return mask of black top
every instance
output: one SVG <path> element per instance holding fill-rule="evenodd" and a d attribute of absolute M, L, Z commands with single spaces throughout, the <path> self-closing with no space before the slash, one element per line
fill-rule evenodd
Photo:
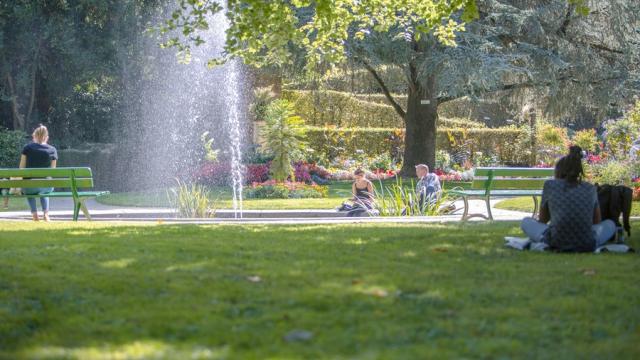
<path fill-rule="evenodd" d="M 47 168 L 51 167 L 51 162 L 58 159 L 57 151 L 55 147 L 47 144 L 40 144 L 32 142 L 25 146 L 22 151 L 22 154 L 26 156 L 26 168 Z"/>

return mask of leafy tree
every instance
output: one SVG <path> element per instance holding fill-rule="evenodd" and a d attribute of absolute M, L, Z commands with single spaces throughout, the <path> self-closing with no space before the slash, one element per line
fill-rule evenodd
<path fill-rule="evenodd" d="M 609 1 L 588 3 L 584 0 L 518 1 L 501 0 L 491 1 L 381 0 L 285 1 L 231 0 L 228 4 L 230 24 L 227 41 L 227 56 L 240 56 L 249 64 L 260 66 L 297 64 L 302 53 L 306 69 L 323 74 L 333 65 L 349 59 L 365 67 L 378 82 L 382 91 L 405 122 L 406 132 L 403 171 L 407 174 L 413 173 L 413 164 L 424 162 L 433 166 L 435 159 L 435 131 L 439 104 L 466 96 L 474 97 L 499 91 L 522 92 L 528 90 L 544 90 L 543 95 L 551 99 L 546 106 L 548 111 L 561 116 L 576 109 L 576 104 L 587 104 L 591 108 L 605 113 L 609 108 L 607 103 L 617 96 L 628 96 L 628 90 L 637 78 L 638 47 L 624 47 L 625 43 L 639 44 L 638 34 L 632 29 L 640 12 L 638 1 Z M 377 68 L 385 63 L 401 67 L 406 77 L 408 99 L 404 107 L 393 98 Z M 194 12 L 193 16 L 185 16 L 183 31 L 187 36 L 206 21 L 206 14 Z M 619 38 L 612 42 L 592 35 L 603 29 Z"/>
<path fill-rule="evenodd" d="M 268 105 L 265 114 L 265 125 L 263 132 L 267 149 L 274 157 L 271 163 L 270 169 L 273 177 L 276 181 L 285 181 L 293 172 L 292 162 L 300 158 L 306 145 L 303 139 L 305 134 L 303 120 L 299 117 L 293 115 L 293 106 L 286 100 L 279 99 L 272 102 Z"/>

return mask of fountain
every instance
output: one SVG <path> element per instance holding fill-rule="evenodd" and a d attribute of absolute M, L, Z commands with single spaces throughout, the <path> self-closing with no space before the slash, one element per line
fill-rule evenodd
<path fill-rule="evenodd" d="M 199 46 L 193 46 L 189 63 L 179 63 L 173 51 L 159 48 L 155 39 L 147 38 L 140 40 L 146 55 L 144 71 L 138 76 L 133 76 L 128 85 L 129 118 L 125 119 L 118 133 L 120 153 L 117 168 L 114 173 L 125 173 L 134 175 L 125 179 L 123 186 L 129 190 L 141 190 L 160 189 L 175 185 L 175 179 L 195 172 L 204 152 L 200 137 L 207 130 L 214 138 L 214 146 L 222 150 L 220 161 L 230 166 L 229 182 L 233 188 L 233 205 L 235 218 L 242 218 L 242 186 L 243 182 L 242 145 L 245 138 L 243 131 L 244 111 L 247 107 L 246 93 L 243 88 L 245 77 L 240 61 L 234 60 L 210 70 L 206 65 L 210 59 L 222 55 L 228 21 L 223 11 L 209 17 L 209 29 L 198 33 L 206 43 Z"/>

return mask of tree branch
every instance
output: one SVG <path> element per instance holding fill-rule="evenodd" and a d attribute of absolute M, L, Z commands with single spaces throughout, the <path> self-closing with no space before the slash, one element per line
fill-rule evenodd
<path fill-rule="evenodd" d="M 506 84 L 500 87 L 486 90 L 480 93 L 492 93 L 500 91 L 504 91 L 528 88 L 536 88 L 550 86 L 554 83 L 551 81 L 550 81 L 536 83 L 532 82 L 526 82 L 514 84 Z M 581 81 L 569 76 L 565 76 L 560 78 L 555 79 L 555 82 L 571 81 L 577 84 L 588 85 L 595 85 L 603 82 L 622 79 L 622 77 L 613 77 L 591 80 L 593 81 Z M 470 95 L 469 91 L 468 93 L 452 96 L 447 95 L 438 97 L 438 104 L 440 104 Z"/>
<path fill-rule="evenodd" d="M 384 94 L 387 99 L 396 112 L 404 119 L 405 119 L 406 112 L 405 111 L 392 96 L 388 88 L 384 82 L 374 68 L 363 59 L 359 58 L 358 59 L 363 65 L 371 74 L 378 83 Z"/>

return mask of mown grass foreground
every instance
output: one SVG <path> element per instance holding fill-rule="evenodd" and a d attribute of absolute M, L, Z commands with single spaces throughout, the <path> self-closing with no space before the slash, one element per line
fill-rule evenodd
<path fill-rule="evenodd" d="M 534 207 L 533 201 L 531 197 L 518 197 L 507 199 L 499 202 L 494 206 L 499 209 L 526 212 L 532 212 Z M 632 205 L 631 216 L 640 216 L 640 201 L 634 201 Z"/>
<path fill-rule="evenodd" d="M 369 358 L 615 358 L 640 358 L 640 262 L 637 254 L 561 254 L 520 252 L 504 248 L 502 236 L 520 234 L 516 223 L 403 225 L 207 226 L 81 224 L 64 223 L 41 224 L 0 222 L 0 359 L 48 359 Z M 640 238 L 635 234 L 630 241 L 637 249 Z"/>

